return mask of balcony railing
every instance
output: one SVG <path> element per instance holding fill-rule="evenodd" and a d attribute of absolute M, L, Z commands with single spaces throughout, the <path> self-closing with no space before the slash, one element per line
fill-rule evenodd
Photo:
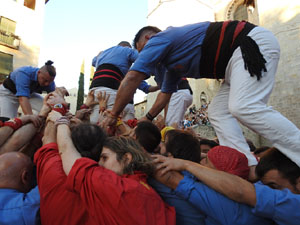
<path fill-rule="evenodd" d="M 9 47 L 16 49 L 19 49 L 20 43 L 20 38 L 16 35 L 12 33 L 2 30 L 0 30 L 0 44 Z"/>

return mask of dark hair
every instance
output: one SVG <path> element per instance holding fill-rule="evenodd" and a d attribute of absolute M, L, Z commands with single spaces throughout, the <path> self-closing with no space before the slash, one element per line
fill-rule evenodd
<path fill-rule="evenodd" d="M 254 155 L 257 155 L 265 152 L 269 149 L 271 148 L 268 146 L 261 146 L 263 147 L 256 148 L 255 152 L 254 150 Z"/>
<path fill-rule="evenodd" d="M 207 145 L 211 147 L 212 148 L 220 145 L 216 142 L 212 140 L 207 139 L 203 139 L 201 140 L 200 141 L 200 145 Z"/>
<path fill-rule="evenodd" d="M 256 146 L 254 144 L 250 139 L 246 139 L 246 141 L 249 147 L 251 152 L 254 152 L 256 150 Z"/>
<path fill-rule="evenodd" d="M 105 140 L 104 147 L 105 147 L 116 153 L 117 157 L 117 161 L 121 163 L 123 162 L 124 156 L 126 153 L 130 153 L 132 155 L 132 159 L 130 163 L 126 164 L 125 165 L 123 171 L 124 174 L 133 174 L 135 170 L 136 171 L 140 171 L 147 174 L 148 175 L 152 175 L 154 171 L 154 166 L 151 160 L 150 156 L 147 155 L 143 150 L 141 146 L 137 141 L 132 138 L 130 138 L 119 136 L 120 137 L 113 136 L 115 137 L 110 137 Z"/>
<path fill-rule="evenodd" d="M 174 156 L 172 157 L 188 160 L 199 163 L 201 159 L 201 155 L 200 144 L 199 140 L 191 134 L 185 131 L 177 130 L 171 130 L 166 133 L 165 141 L 166 145 L 166 151 L 172 154 Z"/>
<path fill-rule="evenodd" d="M 41 70 L 45 71 L 43 72 L 48 72 L 51 77 L 55 77 L 56 75 L 56 70 L 54 66 L 52 66 L 53 62 L 50 60 L 48 60 L 42 68 L 41 66 Z"/>
<path fill-rule="evenodd" d="M 71 133 L 71 137 L 74 145 L 82 157 L 86 157 L 94 160 L 98 162 L 100 158 L 100 154 L 102 150 L 103 145 L 106 138 L 107 137 L 105 133 L 99 126 L 92 124 L 87 123 L 83 123 L 78 125 L 72 129 Z"/>
<path fill-rule="evenodd" d="M 277 149 L 275 148 L 270 148 L 270 149 L 266 151 L 264 155 L 260 160 L 257 166 L 256 167 L 256 173 L 259 179 L 260 179 L 269 171 L 275 169 L 273 170 L 278 170 L 283 177 L 289 180 L 289 181 L 292 185 L 296 185 L 297 181 L 297 180 L 300 176 L 300 167 L 299 167 L 292 161 Z"/>
<path fill-rule="evenodd" d="M 125 47 L 129 47 L 132 48 L 131 44 L 129 42 L 125 41 L 122 41 L 117 45 Z"/>
<path fill-rule="evenodd" d="M 138 123 L 136 129 L 135 127 L 135 131 L 136 139 L 147 152 L 152 153 L 153 153 L 160 143 L 161 139 L 161 134 L 157 126 L 155 125 L 151 122 L 145 121 L 143 121 Z"/>
<path fill-rule="evenodd" d="M 162 31 L 158 28 L 153 26 L 146 26 L 142 28 L 141 28 L 135 36 L 134 40 L 133 41 L 133 45 L 135 49 L 137 48 L 136 43 L 137 43 L 144 32 L 152 32 L 157 33 Z"/>

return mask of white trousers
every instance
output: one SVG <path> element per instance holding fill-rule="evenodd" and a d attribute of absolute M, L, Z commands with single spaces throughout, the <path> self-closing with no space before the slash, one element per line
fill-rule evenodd
<path fill-rule="evenodd" d="M 107 103 L 107 109 L 111 110 L 112 109 L 115 102 L 116 97 L 117 93 L 117 90 L 105 87 L 96 87 L 91 89 L 91 90 L 95 90 L 94 95 L 95 101 L 98 98 L 96 97 L 99 92 L 106 92 L 106 95 L 110 95 L 110 96 Z M 134 108 L 133 104 L 129 104 L 124 108 L 122 116 L 122 120 L 126 121 L 128 120 L 127 118 L 133 119 L 134 117 Z M 96 124 L 98 120 L 99 116 L 99 106 L 97 103 L 92 109 L 92 111 L 90 117 L 90 122 L 94 124 Z"/>
<path fill-rule="evenodd" d="M 192 103 L 193 99 L 193 97 L 188 89 L 183 89 L 181 90 L 176 91 L 178 92 L 173 93 L 169 102 L 168 109 L 165 121 L 166 126 L 170 126 L 175 123 L 177 123 L 178 127 L 182 127 L 181 121 L 183 121 L 185 113 L 188 108 Z"/>
<path fill-rule="evenodd" d="M 17 117 L 18 108 L 19 106 L 19 102 L 18 97 L 15 96 L 11 91 L 7 89 L 2 85 L 0 85 L 0 115 L 1 117 L 5 117 L 12 118 Z M 32 93 L 29 98 L 29 101 L 31 105 L 32 109 L 36 110 L 38 113 L 41 109 L 43 104 L 43 97 L 40 95 L 36 93 Z"/>
<path fill-rule="evenodd" d="M 272 33 L 260 27 L 256 27 L 248 34 L 257 44 L 266 61 L 267 72 L 263 73 L 262 78 L 258 81 L 256 76 L 251 77 L 249 73 L 244 67 L 244 62 L 242 57 L 240 48 L 235 50 L 227 66 L 225 76 L 225 80 L 217 94 L 209 106 L 208 113 L 209 119 L 215 130 L 221 145 L 229 146 L 238 150 L 247 156 L 249 166 L 258 164 L 255 158 L 251 153 L 238 122 L 271 141 L 274 146 L 298 165 L 300 167 L 300 130 L 291 122 L 278 112 L 267 106 L 267 102 L 273 89 L 277 67 L 280 55 L 280 48 L 276 39 Z"/>

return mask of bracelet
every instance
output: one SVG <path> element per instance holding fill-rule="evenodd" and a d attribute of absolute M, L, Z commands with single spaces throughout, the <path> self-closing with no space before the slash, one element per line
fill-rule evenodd
<path fill-rule="evenodd" d="M 151 121 L 154 121 L 152 120 L 156 117 L 154 116 L 152 116 L 149 112 L 146 114 L 146 118 Z"/>
<path fill-rule="evenodd" d="M 116 127 L 117 127 L 123 124 L 123 120 L 122 122 L 121 118 L 118 118 L 117 120 Z"/>
<path fill-rule="evenodd" d="M 58 112 L 64 116 L 68 111 L 67 107 L 63 104 L 57 103 L 59 104 L 55 104 L 52 109 L 54 111 Z"/>
<path fill-rule="evenodd" d="M 22 121 L 18 118 L 13 118 L 15 119 L 4 122 L 3 126 L 7 126 L 11 127 L 14 131 L 18 129 L 23 125 Z"/>
<path fill-rule="evenodd" d="M 68 117 L 64 116 L 63 116 L 59 118 L 55 121 L 55 125 L 57 125 L 55 126 L 63 124 L 68 125 L 70 124 L 70 121 Z"/>
<path fill-rule="evenodd" d="M 82 104 L 80 107 L 80 109 L 89 109 L 89 108 L 86 104 Z"/>

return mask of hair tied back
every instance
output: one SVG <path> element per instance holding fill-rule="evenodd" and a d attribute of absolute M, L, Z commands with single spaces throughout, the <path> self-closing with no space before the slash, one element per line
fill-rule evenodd
<path fill-rule="evenodd" d="M 49 60 L 45 63 L 45 65 L 50 66 L 53 64 L 53 61 Z"/>

